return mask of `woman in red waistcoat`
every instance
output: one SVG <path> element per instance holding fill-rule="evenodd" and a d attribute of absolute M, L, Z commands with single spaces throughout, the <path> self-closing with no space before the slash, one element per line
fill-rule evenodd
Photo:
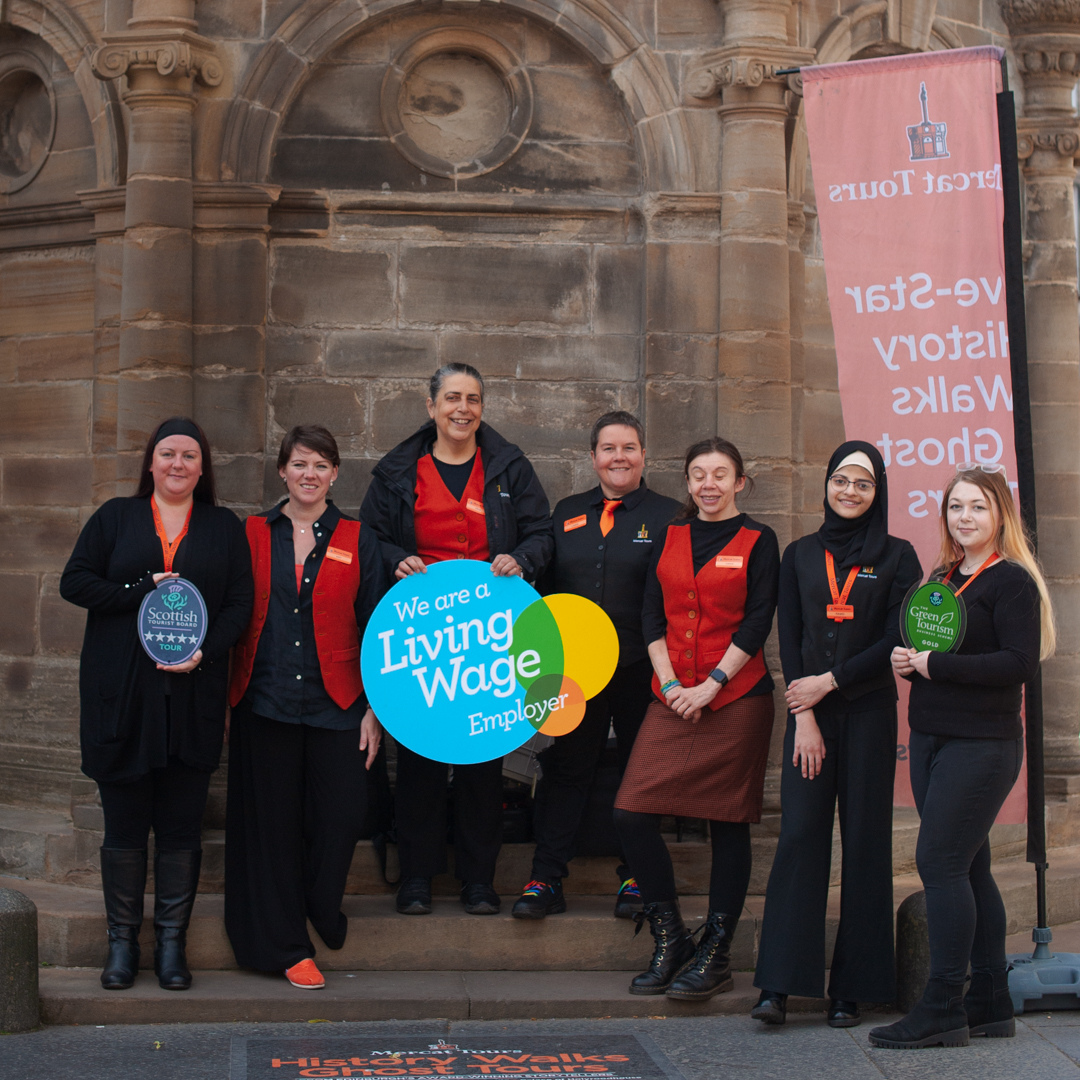
<path fill-rule="evenodd" d="M 691 445 L 684 460 L 689 499 L 658 541 L 643 604 L 643 628 L 654 670 L 654 694 L 616 798 L 615 821 L 628 863 L 641 891 L 645 909 L 637 921 L 648 920 L 656 944 L 650 969 L 631 980 L 630 993 L 699 1000 L 730 989 L 729 947 L 744 904 L 751 868 L 750 823 L 760 821 L 765 770 L 773 719 L 773 684 L 762 653 L 776 606 L 779 564 L 778 540 L 771 529 L 739 512 L 734 499 L 747 483 L 740 451 L 726 439 L 712 438 Z M 671 858 L 660 832 L 662 814 L 709 819 L 712 847 L 709 916 L 697 948 L 680 915 Z"/>
<path fill-rule="evenodd" d="M 430 563 L 459 558 L 490 561 L 495 575 L 519 575 L 534 582 L 548 562 L 554 547 L 548 500 L 524 452 L 483 423 L 483 379 L 469 364 L 453 363 L 439 368 L 430 381 L 427 409 L 431 420 L 378 462 L 360 512 L 361 520 L 379 535 L 387 569 L 399 579 L 424 571 Z M 406 915 L 431 912 L 431 877 L 446 870 L 448 766 L 428 759 L 398 744 L 396 814 L 401 876 L 396 910 Z M 462 883 L 461 900 L 469 914 L 495 914 L 501 902 L 492 885 L 502 837 L 502 760 L 488 762 L 455 766 L 453 786 L 455 873 Z"/>
<path fill-rule="evenodd" d="M 328 498 L 341 461 L 333 435 L 320 425 L 294 426 L 282 442 L 277 466 L 289 496 L 270 510 L 246 519 L 255 581 L 255 602 L 251 620 L 235 651 L 229 701 L 232 706 L 227 812 L 225 923 L 239 965 L 259 970 L 282 971 L 293 985 L 313 990 L 324 986 L 307 929 L 308 919 L 328 948 L 341 949 L 349 926 L 341 907 L 347 876 L 367 808 L 367 774 L 380 745 L 381 729 L 363 694 L 358 649 L 365 625 L 388 584 L 374 533 L 340 512 Z"/>

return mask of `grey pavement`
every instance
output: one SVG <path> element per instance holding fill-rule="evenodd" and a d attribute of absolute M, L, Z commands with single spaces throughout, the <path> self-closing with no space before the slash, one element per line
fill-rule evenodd
<path fill-rule="evenodd" d="M 768 1028 L 744 1016 L 623 1020 L 558 1020 L 521 1022 L 437 1021 L 354 1023 L 174 1025 L 47 1028 L 33 1033 L 0 1037 L 0 1080 L 243 1080 L 230 1074 L 232 1040 L 247 1037 L 300 1037 L 330 1041 L 340 1037 L 425 1035 L 502 1041 L 507 1036 L 582 1035 L 643 1033 L 651 1037 L 686 1080 L 882 1080 L 917 1080 L 932 1076 L 936 1080 L 1047 1080 L 1080 1077 L 1080 1011 L 1029 1014 L 1018 1020 L 1015 1040 L 976 1040 L 969 1048 L 902 1051 L 871 1049 L 865 1036 L 870 1027 L 891 1021 L 889 1014 L 870 1014 L 859 1029 L 829 1030 L 820 1014 L 795 1014 L 783 1028 Z M 296 1070 L 283 1070 L 282 1080 L 292 1080 Z"/>

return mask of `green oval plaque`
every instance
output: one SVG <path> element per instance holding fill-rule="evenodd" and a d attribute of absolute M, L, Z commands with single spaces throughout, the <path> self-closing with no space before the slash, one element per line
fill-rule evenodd
<path fill-rule="evenodd" d="M 947 652 L 956 649 L 962 642 L 966 628 L 966 612 L 964 603 L 948 582 L 931 581 L 919 586 L 913 586 L 905 599 L 901 624 L 902 637 L 907 647 L 923 651 Z"/>

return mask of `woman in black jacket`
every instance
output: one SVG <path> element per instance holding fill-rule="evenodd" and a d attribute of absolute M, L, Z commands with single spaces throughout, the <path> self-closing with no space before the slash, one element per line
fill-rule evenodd
<path fill-rule="evenodd" d="M 870 1031 L 872 1045 L 889 1048 L 967 1045 L 971 1036 L 1008 1037 L 1016 1033 L 1005 956 L 1006 911 L 991 872 L 989 831 L 1018 775 L 1023 758 L 1022 690 L 1056 646 L 1052 610 L 1047 588 L 1021 525 L 1002 466 L 963 464 L 944 490 L 941 508 L 942 547 L 934 577 L 948 582 L 966 608 L 966 631 L 958 647 L 952 652 L 930 652 L 897 646 L 891 657 L 895 673 L 911 680 L 909 757 L 912 788 L 921 821 L 915 860 L 925 888 L 931 976 L 919 1004 L 899 1022 Z M 971 982 L 965 997 L 963 988 L 970 964 Z"/>
<path fill-rule="evenodd" d="M 888 535 L 888 497 L 885 467 L 875 446 L 852 440 L 841 445 L 830 458 L 825 485 L 825 520 L 819 530 L 789 544 L 782 559 L 778 608 L 779 643 L 789 711 L 782 763 L 782 831 L 769 880 L 755 983 L 763 992 L 751 1015 L 771 1025 L 785 1022 L 787 995 L 822 997 L 824 988 L 826 912 L 835 810 L 838 802 L 843 850 L 840 923 L 830 969 L 828 1023 L 834 1027 L 856 1026 L 860 1021 L 858 1001 L 887 1002 L 895 998 L 891 829 L 897 729 L 896 686 L 888 658 L 900 639 L 900 613 L 906 592 L 921 578 L 921 567 L 910 542 Z"/>
<path fill-rule="evenodd" d="M 210 776 L 219 763 L 224 734 L 229 651 L 248 622 L 254 597 L 250 561 L 243 528 L 233 511 L 216 506 L 210 449 L 202 429 L 188 418 L 171 418 L 160 425 L 147 443 L 135 497 L 111 499 L 98 509 L 82 531 L 60 581 L 60 594 L 88 611 L 80 668 L 80 731 L 83 771 L 98 782 L 105 822 L 101 872 L 108 921 L 109 955 L 100 981 L 107 990 L 131 987 L 138 970 L 149 830 L 155 834 L 155 970 L 164 989 L 186 990 L 192 981 L 185 960 L 185 937 L 199 879 L 202 822 Z M 201 649 L 187 663 L 166 667 L 155 665 L 138 642 L 137 616 L 143 599 L 162 579 L 179 576 L 193 582 L 205 599 L 209 626 Z"/>
<path fill-rule="evenodd" d="M 430 421 L 387 454 L 377 465 L 360 511 L 361 520 L 379 535 L 388 571 L 398 579 L 425 571 L 427 565 L 448 559 L 466 558 L 490 561 L 495 575 L 520 575 L 533 582 L 543 572 L 554 547 L 548 500 L 525 454 L 483 422 L 483 379 L 470 365 L 455 363 L 442 366 L 431 378 L 427 405 Z M 431 912 L 431 877 L 445 871 L 447 765 L 427 759 L 398 744 L 396 807 L 401 879 L 396 909 L 405 915 Z M 492 885 L 502 832 L 502 761 L 454 766 L 454 813 L 455 873 L 462 883 L 461 900 L 470 914 L 494 914 L 501 905 Z"/>

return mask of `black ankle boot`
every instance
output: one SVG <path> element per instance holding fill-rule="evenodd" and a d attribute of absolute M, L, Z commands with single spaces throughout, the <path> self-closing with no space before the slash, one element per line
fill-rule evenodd
<path fill-rule="evenodd" d="M 682 919 L 677 901 L 664 901 L 644 905 L 643 911 L 634 916 L 637 927 L 635 935 L 640 931 L 642 923 L 647 920 L 655 943 L 653 956 L 648 970 L 635 977 L 630 984 L 629 992 L 638 995 L 658 995 L 664 993 L 676 975 L 694 957 L 695 951 L 693 940 Z"/>
<path fill-rule="evenodd" d="M 731 941 L 738 920 L 718 912 L 710 911 L 695 955 L 689 966 L 684 968 L 671 983 L 666 991 L 667 995 L 678 999 L 703 1000 L 733 988 L 733 979 L 730 972 L 729 959 Z"/>
<path fill-rule="evenodd" d="M 940 980 L 930 979 L 920 1001 L 910 1013 L 895 1024 L 871 1029 L 868 1039 L 872 1045 L 884 1048 L 909 1049 L 939 1046 L 956 1047 L 969 1045 L 970 1039 L 967 1016 L 963 1003 L 963 985 L 953 985 Z"/>
<path fill-rule="evenodd" d="M 1008 971 L 997 973 L 972 973 L 970 985 L 963 1001 L 971 1037 L 983 1036 L 993 1038 L 1015 1037 L 1014 1009 L 1008 986 Z"/>
<path fill-rule="evenodd" d="M 131 988 L 138 972 L 140 957 L 139 934 L 143 918 L 144 896 L 147 867 L 147 851 L 104 848 L 100 849 L 101 878 L 107 917 L 109 946 L 108 957 L 101 975 L 101 984 L 106 990 Z"/>
<path fill-rule="evenodd" d="M 185 851 L 156 851 L 154 860 L 155 882 L 155 910 L 154 919 L 156 946 L 154 955 L 155 969 L 161 987 L 170 990 L 186 990 L 191 986 L 192 977 L 186 961 L 186 934 L 197 890 L 202 851 Z"/>

